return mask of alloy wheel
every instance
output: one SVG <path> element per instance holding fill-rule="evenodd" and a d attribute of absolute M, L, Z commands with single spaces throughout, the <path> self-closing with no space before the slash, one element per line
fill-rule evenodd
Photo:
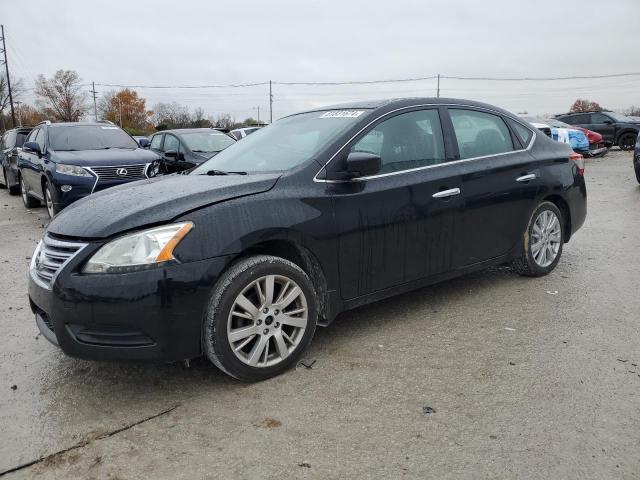
<path fill-rule="evenodd" d="M 28 200 L 28 196 L 24 182 L 23 178 L 21 176 L 20 178 L 20 190 L 23 201 L 26 207 L 27 206 L 28 206 L 29 201 Z"/>
<path fill-rule="evenodd" d="M 47 211 L 49 215 L 50 219 L 54 217 L 54 207 L 52 197 L 50 190 L 48 186 L 45 186 L 45 199 Z"/>
<path fill-rule="evenodd" d="M 546 268 L 554 262 L 559 252 L 562 240 L 562 232 L 560 222 L 558 218 L 554 212 L 550 210 L 543 210 L 537 217 L 533 225 L 531 235 L 531 254 L 535 262 L 539 267 Z"/>
<path fill-rule="evenodd" d="M 307 300 L 302 290 L 296 282 L 282 275 L 267 275 L 252 281 L 237 295 L 228 317 L 227 326 L 227 338 L 230 346 L 237 358 L 244 363 L 253 367 L 270 367 L 281 362 L 291 354 L 302 341 L 308 320 L 308 309 Z"/>

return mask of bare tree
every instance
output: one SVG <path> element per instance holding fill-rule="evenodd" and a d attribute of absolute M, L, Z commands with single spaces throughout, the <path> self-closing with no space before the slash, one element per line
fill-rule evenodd
<path fill-rule="evenodd" d="M 5 72 L 0 75 L 0 116 L 8 115 L 10 118 L 10 103 L 7 78 Z M 24 83 L 22 79 L 12 79 L 12 95 L 15 108 L 16 102 L 20 100 L 24 91 Z"/>
<path fill-rule="evenodd" d="M 597 103 L 589 100 L 583 99 L 577 99 L 572 106 L 569 113 L 591 112 L 596 111 L 603 111 L 602 107 Z"/>
<path fill-rule="evenodd" d="M 230 114 L 219 114 L 216 118 L 215 125 L 216 127 L 221 128 L 232 129 L 234 128 L 236 124 L 234 119 L 232 118 Z"/>
<path fill-rule="evenodd" d="M 45 78 L 42 74 L 38 76 L 35 82 L 35 93 L 38 98 L 37 103 L 48 116 L 55 120 L 62 121 L 78 121 L 83 117 L 87 110 L 87 93 L 83 91 L 80 82 L 82 81 L 76 71 L 69 70 L 58 70 L 51 79 Z"/>
<path fill-rule="evenodd" d="M 159 103 L 153 106 L 153 110 L 152 121 L 158 130 L 162 129 L 183 128 L 191 126 L 191 116 L 187 107 L 176 102 L 170 103 Z"/>

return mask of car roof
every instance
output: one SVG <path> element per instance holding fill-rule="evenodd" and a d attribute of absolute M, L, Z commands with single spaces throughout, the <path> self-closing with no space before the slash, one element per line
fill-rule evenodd
<path fill-rule="evenodd" d="M 166 130 L 159 131 L 154 133 L 154 135 L 162 133 L 171 133 L 175 134 L 188 133 L 195 133 L 202 132 L 217 133 L 223 135 L 227 135 L 221 131 L 214 128 L 210 128 L 204 127 L 206 128 L 186 128 Z"/>
<path fill-rule="evenodd" d="M 53 123 L 42 124 L 42 126 L 55 127 L 53 128 L 60 127 L 71 127 L 94 126 L 108 126 L 122 128 L 117 125 L 112 123 L 98 122 L 59 122 Z"/>
<path fill-rule="evenodd" d="M 477 107 L 494 111 L 508 116 L 517 119 L 518 117 L 511 113 L 496 106 L 476 101 L 465 99 L 448 98 L 426 97 L 411 97 L 407 98 L 395 98 L 379 100 L 373 100 L 352 102 L 311 109 L 300 113 L 307 113 L 316 111 L 335 110 L 364 109 L 383 112 L 414 106 L 425 105 L 453 105 Z"/>

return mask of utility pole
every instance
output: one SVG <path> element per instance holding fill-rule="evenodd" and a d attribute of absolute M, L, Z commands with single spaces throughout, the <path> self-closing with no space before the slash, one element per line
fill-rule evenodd
<path fill-rule="evenodd" d="M 6 71 L 7 82 L 10 104 L 12 119 L 13 128 L 16 124 L 15 114 L 10 81 L 8 65 L 7 58 L 6 46 L 4 30 L 4 26 L 2 24 L 0 27 L 1 28 L 2 44 L 4 56 L 4 60 Z"/>
<path fill-rule="evenodd" d="M 441 97 L 440 96 L 440 74 L 438 74 L 437 77 L 437 98 Z"/>
<path fill-rule="evenodd" d="M 269 89 L 270 113 L 270 123 L 274 122 L 273 121 L 273 101 L 272 86 L 272 82 L 270 79 L 269 84 Z"/>
<path fill-rule="evenodd" d="M 122 126 L 122 103 L 120 98 L 118 98 L 119 110 L 119 122 L 121 128 Z"/>
<path fill-rule="evenodd" d="M 260 121 L 260 108 L 258 104 L 257 109 L 257 122 L 259 125 Z"/>
<path fill-rule="evenodd" d="M 95 121 L 97 122 L 98 120 L 97 110 L 96 95 L 98 92 L 95 91 L 95 82 L 92 82 L 92 88 L 91 92 L 93 96 L 94 110 Z"/>
<path fill-rule="evenodd" d="M 21 110 L 20 105 L 24 102 L 18 101 L 15 102 L 17 112 L 18 114 L 18 122 L 19 126 L 22 126 L 21 115 Z"/>

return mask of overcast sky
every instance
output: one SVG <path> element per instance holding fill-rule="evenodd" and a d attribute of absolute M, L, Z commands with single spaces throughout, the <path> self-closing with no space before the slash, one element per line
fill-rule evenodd
<path fill-rule="evenodd" d="M 40 0 L 18 1 L 0 0 L 0 21 L 5 25 L 11 77 L 23 77 L 29 87 L 37 74 L 51 75 L 58 69 L 75 69 L 86 83 L 137 85 L 206 85 L 274 81 L 315 82 L 414 78 L 434 75 L 512 77 L 595 75 L 640 71 L 640 0 L 599 1 L 523 0 L 370 1 L 343 0 L 337 1 L 290 0 L 213 2 L 209 1 L 84 1 Z M 486 101 L 515 112 L 548 113 L 566 111 L 577 97 L 592 99 L 609 108 L 622 110 L 640 103 L 640 76 L 608 79 L 546 82 L 502 82 L 441 80 L 441 95 Z M 360 99 L 408 96 L 435 96 L 435 80 L 415 82 L 349 86 L 274 86 L 274 119 L 310 107 Z M 250 116 L 268 118 L 268 86 L 231 89 L 137 89 L 151 107 L 158 102 L 178 101 L 192 108 L 202 106 L 208 116 L 228 112 L 239 119 Z M 100 86 L 95 89 L 103 93 L 111 88 Z"/>

